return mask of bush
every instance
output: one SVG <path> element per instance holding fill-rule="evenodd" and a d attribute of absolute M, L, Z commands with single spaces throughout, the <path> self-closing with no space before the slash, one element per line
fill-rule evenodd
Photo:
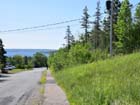
<path fill-rule="evenodd" d="M 73 62 L 73 65 L 78 64 L 88 63 L 90 59 L 91 55 L 90 51 L 89 50 L 89 46 L 87 45 L 84 46 L 80 44 L 78 44 L 74 46 L 70 49 L 69 54 L 70 57 L 69 57 L 71 61 L 72 64 Z"/>
<path fill-rule="evenodd" d="M 15 55 L 12 60 L 14 62 L 12 62 L 14 66 L 15 64 L 16 68 L 24 69 L 24 61 L 23 57 L 19 55 Z"/>
<path fill-rule="evenodd" d="M 68 51 L 65 49 L 59 49 L 58 52 L 54 53 L 49 56 L 49 60 L 48 61 L 49 65 L 51 65 L 52 69 L 56 71 L 63 69 L 64 67 L 68 67 L 69 63 L 70 63 L 69 60 Z"/>
<path fill-rule="evenodd" d="M 67 48 L 63 48 L 59 49 L 56 53 L 51 54 L 49 57 L 49 64 L 53 70 L 57 71 L 62 69 L 65 68 L 71 67 L 76 65 L 89 63 L 94 61 L 103 60 L 107 58 L 108 58 L 108 54 L 107 51 L 97 50 L 94 51 L 90 50 L 90 46 L 88 44 L 86 45 L 85 43 L 85 45 L 78 43 L 72 46 L 71 47 L 69 50 Z"/>
<path fill-rule="evenodd" d="M 90 62 L 92 62 L 100 60 L 104 60 L 108 58 L 109 58 L 109 56 L 108 51 L 104 50 L 105 51 L 98 49 L 92 52 L 90 53 L 92 53 L 91 56 Z"/>

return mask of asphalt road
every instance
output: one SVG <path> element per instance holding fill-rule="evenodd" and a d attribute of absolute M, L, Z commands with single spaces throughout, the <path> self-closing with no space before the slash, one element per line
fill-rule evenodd
<path fill-rule="evenodd" d="M 37 86 L 38 88 L 40 78 L 41 76 L 41 74 L 44 69 L 45 68 L 38 68 L 40 69 L 35 69 L 31 71 L 27 71 L 15 74 L 5 74 L 0 76 L 0 105 L 25 105 L 26 102 L 31 95 L 34 91 L 38 91 L 36 89 Z"/>

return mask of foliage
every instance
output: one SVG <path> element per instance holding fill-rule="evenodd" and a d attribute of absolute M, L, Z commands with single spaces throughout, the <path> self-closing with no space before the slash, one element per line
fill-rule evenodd
<path fill-rule="evenodd" d="M 7 72 L 12 74 L 22 72 L 24 71 L 27 71 L 27 69 L 14 69 L 10 71 Z"/>
<path fill-rule="evenodd" d="M 100 1 L 98 1 L 97 4 L 96 12 L 95 17 L 96 15 L 95 20 L 93 23 L 94 23 L 94 26 L 90 34 L 90 39 L 89 37 L 90 41 L 90 42 L 94 49 L 100 48 L 101 47 L 101 43 L 103 40 L 101 36 L 101 32 L 102 32 L 100 28 L 101 24 L 100 26 L 101 17 L 99 16 L 101 16 L 100 9 Z"/>
<path fill-rule="evenodd" d="M 46 70 L 42 72 L 42 75 L 40 80 L 40 84 L 45 84 L 46 82 L 46 80 L 47 70 Z"/>
<path fill-rule="evenodd" d="M 52 69 L 56 71 L 60 70 L 65 67 L 68 67 L 69 63 L 70 65 L 69 58 L 67 48 L 63 49 L 59 49 L 56 53 L 51 54 L 49 57 L 48 62 Z"/>
<path fill-rule="evenodd" d="M 132 37 L 131 39 L 132 35 L 131 33 L 132 27 L 132 20 L 130 6 L 129 0 L 125 0 L 123 1 L 122 2 L 122 3 L 119 14 L 118 15 L 118 20 L 116 25 L 115 32 L 117 36 L 118 40 L 116 43 L 117 49 L 118 47 L 118 52 L 128 53 L 132 51 L 133 49 L 131 47 L 131 41 Z"/>
<path fill-rule="evenodd" d="M 75 66 L 80 64 L 84 64 L 100 60 L 100 59 L 104 59 L 108 58 L 108 56 L 107 51 L 97 50 L 93 50 L 95 51 L 90 50 L 91 48 L 89 44 L 86 44 L 84 45 L 80 43 L 76 43 L 78 44 L 73 45 L 69 51 L 68 52 L 67 48 L 57 50 L 59 51 L 49 56 L 48 62 L 52 69 L 56 71 L 61 70 L 61 69 L 70 67 Z"/>
<path fill-rule="evenodd" d="M 3 54 L 6 54 L 6 51 L 5 51 L 3 43 L 1 39 L 0 40 L 0 68 L 2 71 L 3 72 L 4 72 L 3 68 L 5 67 L 6 63 L 6 56 Z"/>
<path fill-rule="evenodd" d="M 25 56 L 24 57 L 20 55 L 16 55 L 12 57 L 7 57 L 7 62 L 15 66 L 16 66 L 17 69 L 32 69 L 34 67 L 44 67 L 48 66 L 47 63 L 47 58 L 44 54 L 40 53 L 36 53 L 36 55 L 35 53 L 33 57 L 29 57 Z"/>
<path fill-rule="evenodd" d="M 38 51 L 35 55 L 34 53 L 33 59 L 34 67 L 46 67 L 47 65 L 47 57 L 43 54 L 39 52 Z"/>
<path fill-rule="evenodd" d="M 88 9 L 86 5 L 84 9 L 83 8 L 83 12 L 82 23 L 81 21 L 82 24 L 81 25 L 82 27 L 85 31 L 84 39 L 83 42 L 86 42 L 86 44 L 89 38 L 88 27 L 89 29 L 89 22 L 90 24 L 89 19 L 90 15 L 88 13 Z"/>
<path fill-rule="evenodd" d="M 71 68 L 65 69 L 59 72 L 53 72 L 56 79 L 59 85 L 61 85 L 66 92 L 68 99 L 69 100 L 71 105 L 139 105 L 140 103 L 140 88 L 139 90 L 140 84 L 140 58 L 140 54 L 138 53 L 136 54 L 128 55 L 123 57 L 119 56 L 112 59 L 110 59 L 103 61 L 99 61 L 95 63 L 83 65 Z"/>
<path fill-rule="evenodd" d="M 71 33 L 70 26 L 67 26 L 66 34 L 67 36 L 66 35 L 64 39 L 66 39 L 67 44 L 66 48 L 67 46 L 68 49 L 69 50 L 71 46 L 75 43 L 75 39 L 73 35 Z"/>
<path fill-rule="evenodd" d="M 23 57 L 19 55 L 15 55 L 13 58 L 13 64 L 18 68 L 19 68 L 23 69 L 24 67 L 24 61 Z"/>
<path fill-rule="evenodd" d="M 90 54 L 88 45 L 82 46 L 84 45 L 78 44 L 74 46 L 70 49 L 69 53 L 69 57 L 71 61 L 71 63 L 75 64 L 79 64 L 88 63 L 91 56 L 91 52 Z"/>
<path fill-rule="evenodd" d="M 133 24 L 133 28 L 132 33 L 133 37 L 131 37 L 132 41 L 131 39 L 131 45 L 134 50 L 136 50 L 140 49 L 140 4 L 138 4 L 136 8 L 135 16 L 135 20 Z"/>

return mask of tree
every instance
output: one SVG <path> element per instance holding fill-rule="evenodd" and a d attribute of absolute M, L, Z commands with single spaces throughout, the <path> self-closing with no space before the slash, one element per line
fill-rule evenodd
<path fill-rule="evenodd" d="M 0 41 L 0 70 L 1 68 L 2 72 L 4 72 L 6 71 L 2 69 L 5 67 L 6 63 L 6 56 L 3 54 L 6 54 L 6 52 L 4 48 L 4 46 L 1 38 Z"/>
<path fill-rule="evenodd" d="M 110 24 L 110 20 L 108 15 L 107 17 L 103 19 L 103 48 L 105 49 L 109 49 L 109 41 L 110 43 L 109 38 Z"/>
<path fill-rule="evenodd" d="M 90 15 L 88 13 L 88 9 L 86 5 L 85 8 L 83 10 L 82 25 L 81 23 L 82 28 L 85 30 L 85 40 L 86 44 L 89 38 L 89 34 L 88 32 L 89 24 L 90 24 L 89 19 Z"/>
<path fill-rule="evenodd" d="M 100 1 L 97 2 L 97 6 L 96 10 L 97 10 L 95 15 L 96 17 L 94 22 L 94 26 L 91 33 L 90 40 L 95 49 L 96 49 L 100 47 L 101 49 L 102 36 L 101 35 L 100 22 L 101 21 L 100 16 L 101 16 L 100 9 Z"/>
<path fill-rule="evenodd" d="M 12 64 L 16 66 L 16 68 L 23 69 L 24 69 L 24 58 L 20 55 L 16 55 L 14 56 L 13 57 Z"/>
<path fill-rule="evenodd" d="M 133 33 L 132 31 L 133 35 L 133 41 L 132 39 L 133 48 L 136 50 L 140 49 L 140 3 L 139 3 L 136 8 L 135 14 L 135 18 L 133 26 L 134 26 L 133 29 Z"/>
<path fill-rule="evenodd" d="M 67 26 L 66 35 L 64 39 L 66 39 L 68 51 L 71 47 L 71 45 L 75 43 L 75 41 L 74 37 L 71 33 L 70 26 Z"/>
<path fill-rule="evenodd" d="M 132 50 L 130 42 L 131 42 L 131 37 L 132 21 L 131 12 L 129 0 L 124 0 L 122 3 L 119 14 L 118 15 L 117 25 L 116 23 L 115 27 L 115 33 L 117 36 L 118 40 L 116 44 L 117 48 L 119 51 L 119 52 L 128 53 L 126 52 L 131 52 Z"/>
<path fill-rule="evenodd" d="M 38 51 L 35 55 L 34 53 L 33 59 L 34 67 L 46 67 L 47 65 L 47 57 L 43 54 L 39 52 Z"/>

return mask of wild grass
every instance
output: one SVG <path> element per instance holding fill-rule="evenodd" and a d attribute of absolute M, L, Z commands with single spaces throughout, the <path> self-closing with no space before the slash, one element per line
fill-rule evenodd
<path fill-rule="evenodd" d="M 42 72 L 42 75 L 40 80 L 40 84 L 45 84 L 46 82 L 46 80 L 47 70 L 46 70 Z"/>
<path fill-rule="evenodd" d="M 140 105 L 140 53 L 135 53 L 137 54 L 133 54 L 124 56 L 120 56 L 110 59 L 102 61 L 99 61 L 95 63 L 84 65 L 79 66 L 62 70 L 58 72 L 53 73 L 58 83 L 66 92 L 70 105 Z"/>
<path fill-rule="evenodd" d="M 25 71 L 29 71 L 26 69 L 14 69 L 9 71 L 8 72 L 8 73 L 12 73 L 12 74 L 21 72 Z"/>
<path fill-rule="evenodd" d="M 47 70 L 46 70 L 42 72 L 42 75 L 40 79 L 40 85 L 41 83 L 40 92 L 43 96 L 45 92 L 45 86 L 47 79 L 46 81 Z"/>

